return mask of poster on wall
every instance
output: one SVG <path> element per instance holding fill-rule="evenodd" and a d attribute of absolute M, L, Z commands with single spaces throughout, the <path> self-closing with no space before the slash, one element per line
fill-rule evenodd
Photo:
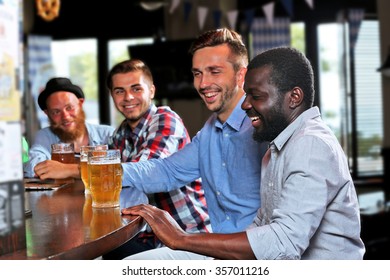
<path fill-rule="evenodd" d="M 19 28 L 18 30 L 19 21 L 18 6 L 19 2 L 16 0 L 0 0 L 0 121 L 13 121 L 20 120 L 20 94 L 15 87 L 16 83 L 16 71 L 19 64 L 19 39 Z"/>
<path fill-rule="evenodd" d="M 24 212 L 24 195 L 23 176 L 22 153 L 21 109 L 21 102 L 20 93 L 17 89 L 18 79 L 18 69 L 20 69 L 19 48 L 21 43 L 19 35 L 20 18 L 19 11 L 22 2 L 18 0 L 0 0 L 0 255 L 10 253 L 26 247 Z"/>
<path fill-rule="evenodd" d="M 15 139 L 21 139 L 21 126 L 19 122 L 8 122 L 0 121 L 0 155 L 2 155 L 0 158 L 0 183 L 10 181 L 18 180 L 22 180 L 23 176 L 22 156 L 22 148 L 21 141 L 15 141 Z"/>

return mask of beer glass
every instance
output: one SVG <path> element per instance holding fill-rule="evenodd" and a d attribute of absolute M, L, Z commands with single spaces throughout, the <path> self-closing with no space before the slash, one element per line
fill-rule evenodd
<path fill-rule="evenodd" d="M 89 152 L 102 150 L 106 150 L 108 149 L 108 145 L 100 144 L 102 145 L 88 146 L 81 146 L 80 149 L 80 168 L 81 178 L 85 187 L 85 194 L 90 194 L 89 178 L 88 173 L 88 156 Z"/>
<path fill-rule="evenodd" d="M 118 149 L 111 149 L 99 151 L 99 155 L 93 155 L 94 151 L 89 153 L 93 153 L 88 156 L 88 162 L 89 182 L 92 200 L 92 207 L 98 208 L 113 207 L 119 207 L 120 194 L 122 187 L 122 172 L 120 150 Z"/>
<path fill-rule="evenodd" d="M 75 163 L 74 144 L 72 143 L 56 143 L 51 145 L 51 159 L 57 161 L 68 164 Z M 74 182 L 74 178 L 68 178 L 64 179 L 55 179 L 56 183 L 70 183 Z"/>

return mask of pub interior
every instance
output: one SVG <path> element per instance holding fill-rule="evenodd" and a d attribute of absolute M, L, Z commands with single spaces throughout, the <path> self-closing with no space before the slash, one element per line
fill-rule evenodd
<path fill-rule="evenodd" d="M 7 1 L 0 1 L 0 74 L 7 74 L 3 55 L 7 50 L 7 40 L 18 40 L 12 44 L 19 49 L 17 63 L 11 71 L 20 100 L 20 114 L 15 118 L 5 116 L 9 107 L 0 104 L 0 132 L 9 129 L 8 123 L 18 123 L 17 137 L 24 136 L 28 143 L 32 141 L 37 130 L 44 125 L 35 104 L 36 96 L 42 86 L 42 80 L 52 73 L 67 75 L 82 85 L 91 100 L 87 117 L 94 122 L 116 126 L 115 110 L 106 91 L 105 78 L 114 60 L 128 56 L 138 56 L 148 62 L 155 73 L 158 91 L 156 99 L 157 103 L 169 105 L 181 115 L 192 137 L 210 115 L 191 86 L 190 60 L 187 53 L 190 41 L 202 31 L 223 26 L 230 27 L 240 32 L 247 43 L 251 58 L 262 49 L 259 22 L 264 21 L 267 32 L 276 32 L 268 37 L 278 37 L 278 27 L 272 23 L 287 22 L 288 40 L 303 49 L 315 68 L 316 90 L 316 103 L 329 119 L 337 134 L 349 160 L 351 172 L 358 193 L 361 210 L 362 238 L 366 246 L 365 259 L 390 259 L 390 231 L 386 225 L 389 220 L 390 200 L 390 111 L 385 109 L 390 102 L 390 77 L 387 73 L 390 67 L 384 63 L 390 54 L 390 2 L 386 0 L 293 0 L 289 1 L 273 0 L 217 0 L 213 1 L 201 0 L 114 0 L 108 1 L 46 0 L 58 4 L 59 11 L 57 16 L 40 15 L 36 4 L 45 0 L 8 1 L 17 4 L 20 18 L 17 22 L 17 28 L 8 28 Z M 85 41 L 92 42 L 93 55 L 86 57 L 72 56 L 65 53 L 84 49 Z M 22 184 L 22 178 L 12 175 L 0 180 L 0 195 L 6 190 L 8 182 Z M 27 245 L 23 244 L 16 245 L 14 241 L 8 250 L 0 250 L 0 256 Z M 8 235 L 0 235 L 0 245 L 4 246 L 12 240 L 12 232 Z M 121 53 L 115 57 L 115 43 L 121 44 Z M 340 32 L 326 33 L 332 26 L 336 26 Z M 0 153 L 6 149 L 6 145 L 0 142 Z M 335 47 L 337 53 L 325 52 Z M 39 62 L 46 58 L 50 63 L 44 64 Z M 12 168 L 2 172 L 13 173 Z M 0 85 L 0 93 L 6 87 Z M 374 66 L 365 61 L 374 61 Z M 4 216 L 4 212 L 0 212 L 0 219 Z M 65 70 L 58 70 L 65 65 Z M 90 74 L 81 75 L 83 71 Z M 9 30 L 15 33 L 11 36 Z"/>

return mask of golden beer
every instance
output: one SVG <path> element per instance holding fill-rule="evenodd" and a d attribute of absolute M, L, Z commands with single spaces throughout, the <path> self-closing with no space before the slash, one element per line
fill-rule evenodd
<path fill-rule="evenodd" d="M 104 208 L 105 207 L 119 207 L 120 194 L 122 187 L 122 169 L 120 161 L 120 155 L 119 150 L 107 150 L 105 156 L 90 156 L 88 161 L 90 189 L 92 198 L 92 207 Z"/>
<path fill-rule="evenodd" d="M 57 161 L 64 163 L 75 163 L 75 159 L 74 152 L 53 152 L 51 156 L 51 159 Z"/>
<path fill-rule="evenodd" d="M 89 178 L 88 169 L 88 156 L 91 151 L 91 155 L 104 155 L 100 152 L 103 150 L 107 150 L 108 149 L 108 145 L 101 144 L 103 145 L 89 146 L 84 146 L 80 147 L 80 168 L 81 178 L 85 187 L 85 194 L 90 194 Z"/>
<path fill-rule="evenodd" d="M 73 143 L 57 143 L 51 145 L 51 158 L 52 160 L 61 162 L 67 164 L 71 164 L 75 163 L 75 160 L 74 147 Z M 65 179 L 56 179 L 54 182 L 62 184 L 75 182 L 73 178 L 67 178 Z"/>

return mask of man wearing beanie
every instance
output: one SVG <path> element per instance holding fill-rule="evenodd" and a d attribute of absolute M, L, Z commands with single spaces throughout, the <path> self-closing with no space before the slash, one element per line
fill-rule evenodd
<path fill-rule="evenodd" d="M 78 164 L 65 164 L 51 160 L 51 144 L 62 142 L 67 143 L 73 143 L 75 151 L 78 154 L 81 146 L 103 144 L 107 144 L 108 137 L 112 135 L 114 128 L 107 125 L 100 125 L 90 124 L 85 122 L 85 113 L 83 109 L 84 98 L 84 94 L 81 88 L 74 84 L 67 78 L 58 77 L 50 79 L 47 83 L 45 88 L 40 94 L 38 98 L 38 104 L 48 117 L 50 126 L 42 129 L 37 132 L 33 143 L 29 152 L 29 160 L 24 166 L 24 177 L 38 177 L 41 179 L 59 179 L 72 177 L 76 178 L 80 178 L 80 174 Z"/>

